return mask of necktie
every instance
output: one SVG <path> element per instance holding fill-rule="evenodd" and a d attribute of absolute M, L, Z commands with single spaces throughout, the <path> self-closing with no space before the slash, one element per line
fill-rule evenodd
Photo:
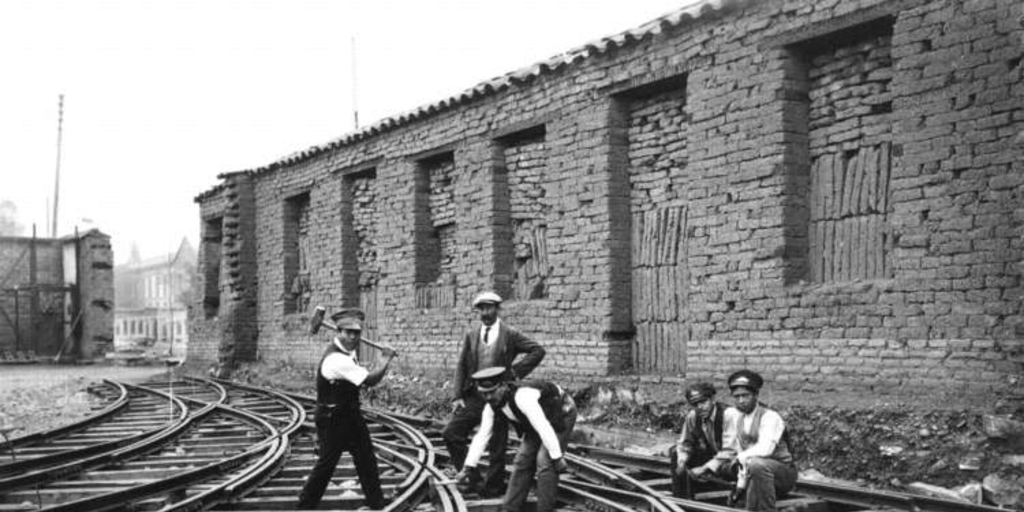
<path fill-rule="evenodd" d="M 489 334 L 490 326 L 486 326 L 485 329 L 481 342 L 484 344 L 487 344 L 489 339 Z"/>

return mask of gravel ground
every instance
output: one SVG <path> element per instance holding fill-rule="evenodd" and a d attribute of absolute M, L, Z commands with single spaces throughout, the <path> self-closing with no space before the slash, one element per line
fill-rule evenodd
<path fill-rule="evenodd" d="M 35 364 L 31 365 L 0 365 L 0 428 L 13 438 L 75 422 L 89 414 L 96 399 L 86 391 L 91 384 L 107 379 L 129 383 L 139 383 L 167 370 L 161 367 L 134 367 L 99 365 L 83 366 L 52 365 Z"/>

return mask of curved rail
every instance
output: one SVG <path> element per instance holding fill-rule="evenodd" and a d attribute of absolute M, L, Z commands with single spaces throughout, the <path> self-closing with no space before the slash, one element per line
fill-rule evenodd
<path fill-rule="evenodd" d="M 816 504 L 818 510 L 840 510 L 844 511 L 869 510 L 884 510 L 915 512 L 996 512 L 1003 509 L 995 507 L 897 492 L 869 489 L 847 485 L 799 480 L 794 491 L 779 502 L 780 508 L 790 504 L 807 507 Z M 718 512 L 733 511 L 737 509 L 724 506 L 724 495 L 720 493 L 709 493 L 711 502 L 699 500 L 689 500 L 672 497 L 667 487 L 670 475 L 669 460 L 664 457 L 655 457 L 635 454 L 599 447 L 580 445 L 573 445 L 570 449 L 576 454 L 610 467 L 624 474 L 642 475 L 651 480 L 661 482 L 656 486 L 649 486 L 668 501 L 686 511 L 703 512 Z"/>

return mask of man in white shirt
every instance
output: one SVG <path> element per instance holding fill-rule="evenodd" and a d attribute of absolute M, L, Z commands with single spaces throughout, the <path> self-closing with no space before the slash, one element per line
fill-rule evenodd
<path fill-rule="evenodd" d="M 343 451 L 348 450 L 352 456 L 364 495 L 366 505 L 373 509 L 381 509 L 385 506 L 376 459 L 369 432 L 361 413 L 360 400 L 360 388 L 374 386 L 382 380 L 392 359 L 398 354 L 392 350 L 384 350 L 386 361 L 380 368 L 371 371 L 360 365 L 356 359 L 357 350 L 361 339 L 362 323 L 365 317 L 361 310 L 348 309 L 331 316 L 341 334 L 328 345 L 318 365 L 316 374 L 317 404 L 314 418 L 317 430 L 318 459 L 300 494 L 298 509 L 315 509 L 319 504 Z"/>
<path fill-rule="evenodd" d="M 691 470 L 692 475 L 699 479 L 707 473 L 718 474 L 728 474 L 735 469 L 737 476 L 737 495 L 745 495 L 746 510 L 776 512 L 776 496 L 791 491 L 796 482 L 797 473 L 790 450 L 784 422 L 779 414 L 758 401 L 759 392 L 763 384 L 763 378 L 751 370 L 740 370 L 729 376 L 728 383 L 735 405 L 725 411 L 724 418 L 722 450 L 711 460 L 701 466 Z"/>
<path fill-rule="evenodd" d="M 471 375 L 486 403 L 479 428 L 470 445 L 463 469 L 458 478 L 459 482 L 465 482 L 478 463 L 491 436 L 496 415 L 507 418 L 520 434 L 521 441 L 503 501 L 502 510 L 512 512 L 522 510 L 535 472 L 536 476 L 537 512 L 551 512 L 555 509 L 560 472 L 569 469 L 564 457 L 565 444 L 576 422 L 577 412 L 572 397 L 555 384 L 544 381 L 509 382 L 505 368 L 491 366 Z"/>

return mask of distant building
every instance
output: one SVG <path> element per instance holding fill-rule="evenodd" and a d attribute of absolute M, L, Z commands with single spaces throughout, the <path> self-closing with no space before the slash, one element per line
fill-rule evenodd
<path fill-rule="evenodd" d="M 182 240 L 176 252 L 143 260 L 139 257 L 138 249 L 134 247 L 128 263 L 116 266 L 114 270 L 115 296 L 115 347 L 120 349 L 141 346 L 146 347 L 158 344 L 166 350 L 178 351 L 176 346 L 182 347 L 182 356 L 188 341 L 187 316 L 187 304 L 190 299 L 192 278 L 196 264 L 196 251 L 186 238 Z"/>

